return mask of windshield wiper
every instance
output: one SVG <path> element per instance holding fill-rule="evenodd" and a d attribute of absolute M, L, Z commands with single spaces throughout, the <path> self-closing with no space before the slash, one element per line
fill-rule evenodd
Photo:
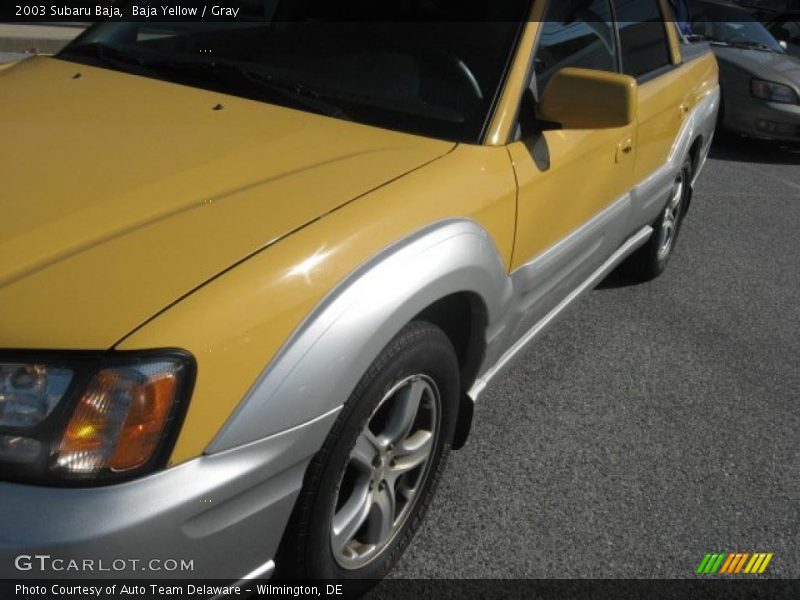
<path fill-rule="evenodd" d="M 262 90 L 285 97 L 294 103 L 299 104 L 314 111 L 338 118 L 350 119 L 342 108 L 326 99 L 318 91 L 303 84 L 278 79 L 269 74 L 246 65 L 231 61 L 209 60 L 163 59 L 150 59 L 142 61 L 145 67 L 155 70 L 169 70 L 178 74 L 182 73 L 204 77 L 210 77 L 218 81 L 227 78 L 234 78 L 240 87 L 244 84 L 248 86 L 252 85 Z"/>
<path fill-rule="evenodd" d="M 68 57 L 73 58 L 88 58 L 101 64 L 111 66 L 117 68 L 124 68 L 132 66 L 144 71 L 150 71 L 145 62 L 142 58 L 121 48 L 100 42 L 88 42 L 86 43 L 80 43 L 68 46 L 56 56 L 60 58 Z"/>
<path fill-rule="evenodd" d="M 232 77 L 237 80 L 239 88 L 243 85 L 254 86 L 289 99 L 293 104 L 298 104 L 316 112 L 343 119 L 351 119 L 339 106 L 323 98 L 321 93 L 309 87 L 299 83 L 277 79 L 271 75 L 232 61 L 225 61 L 201 59 L 175 59 L 156 57 L 144 57 L 114 46 L 100 42 L 78 43 L 67 47 L 57 56 L 65 58 L 89 59 L 94 62 L 117 69 L 128 71 L 132 66 L 135 71 L 160 76 L 164 69 L 179 75 L 197 76 L 219 80 Z"/>
<path fill-rule="evenodd" d="M 764 43 L 755 41 L 745 40 L 747 41 L 739 41 L 731 42 L 727 45 L 738 48 L 751 49 L 759 50 L 769 52 L 777 52 L 775 49 Z"/>

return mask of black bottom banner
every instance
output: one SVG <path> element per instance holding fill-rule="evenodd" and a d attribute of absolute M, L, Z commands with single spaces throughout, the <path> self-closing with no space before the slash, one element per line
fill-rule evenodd
<path fill-rule="evenodd" d="M 39 580 L 0 580 L 0 600 L 55 598 L 65 600 L 101 599 L 158 600 L 166 599 L 269 598 L 275 600 L 301 598 L 349 599 L 362 597 L 368 600 L 416 600 L 463 599 L 508 600 L 525 599 L 560 600 L 675 599 L 729 600 L 748 599 L 780 600 L 800 598 L 800 580 L 711 578 L 684 580 L 503 580 L 412 580 L 392 579 L 381 581 L 249 581 L 237 584 L 212 580 L 113 580 L 109 579 Z"/>

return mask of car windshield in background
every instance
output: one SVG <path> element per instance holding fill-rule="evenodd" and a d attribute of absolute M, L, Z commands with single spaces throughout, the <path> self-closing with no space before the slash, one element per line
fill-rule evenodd
<path fill-rule="evenodd" d="M 467 21 L 458 2 L 443 0 L 398 3 L 394 9 L 381 5 L 379 14 L 369 12 L 376 3 L 354 0 L 232 0 L 227 6 L 241 8 L 239 20 L 223 22 L 131 22 L 98 24 L 59 53 L 56 58 L 90 64 L 383 127 L 456 141 L 479 143 L 511 59 L 530 0 L 503 0 L 479 4 L 481 14 L 471 13 Z"/>
<path fill-rule="evenodd" d="M 745 11 L 737 8 L 713 3 L 695 2 L 691 3 L 693 24 L 692 28 L 694 33 L 703 37 L 710 41 L 731 46 L 780 53 L 785 52 L 780 44 L 764 26 L 753 18 Z"/>

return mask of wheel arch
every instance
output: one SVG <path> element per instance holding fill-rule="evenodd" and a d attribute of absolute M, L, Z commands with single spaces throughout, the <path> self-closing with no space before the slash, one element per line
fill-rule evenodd
<path fill-rule="evenodd" d="M 695 138 L 690 147 L 689 152 L 692 168 L 692 173 L 696 173 L 701 164 L 702 158 L 702 152 L 705 142 L 703 135 L 699 133 Z"/>
<path fill-rule="evenodd" d="M 429 320 L 443 329 L 456 347 L 464 381 L 475 380 L 486 344 L 486 324 L 497 321 L 508 310 L 513 294 L 513 285 L 491 235 L 480 224 L 468 219 L 447 219 L 430 225 L 383 250 L 351 273 L 309 314 L 263 371 L 207 448 L 206 453 L 219 452 L 282 432 L 340 409 L 376 356 L 406 324 L 418 318 Z M 471 418 L 472 401 L 465 394 L 459 412 L 468 429 Z M 469 313 L 466 331 L 459 328 L 459 317 Z"/>
<path fill-rule="evenodd" d="M 447 336 L 453 345 L 459 361 L 461 385 L 456 430 L 452 446 L 455 450 L 465 446 L 471 428 L 474 411 L 474 402 L 466 393 L 477 379 L 480 366 L 483 362 L 487 348 L 486 333 L 488 322 L 488 314 L 486 305 L 480 296 L 472 292 L 459 292 L 439 299 L 416 316 L 413 320 L 423 320 L 438 326 Z"/>

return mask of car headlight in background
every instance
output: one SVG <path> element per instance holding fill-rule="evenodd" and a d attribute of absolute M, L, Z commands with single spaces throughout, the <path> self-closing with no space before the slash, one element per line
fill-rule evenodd
<path fill-rule="evenodd" d="M 81 483 L 86 484 L 107 483 L 142 474 L 164 465 L 186 408 L 194 377 L 194 360 L 182 351 L 157 351 L 144 353 L 107 353 L 95 355 L 64 353 L 43 354 L 30 360 L 4 360 L 0 354 L 0 471 L 3 479 L 49 484 Z"/>
<path fill-rule="evenodd" d="M 779 103 L 794 104 L 798 103 L 798 97 L 794 90 L 788 86 L 781 84 L 758 79 L 751 79 L 751 92 L 754 97 L 767 101 Z"/>

